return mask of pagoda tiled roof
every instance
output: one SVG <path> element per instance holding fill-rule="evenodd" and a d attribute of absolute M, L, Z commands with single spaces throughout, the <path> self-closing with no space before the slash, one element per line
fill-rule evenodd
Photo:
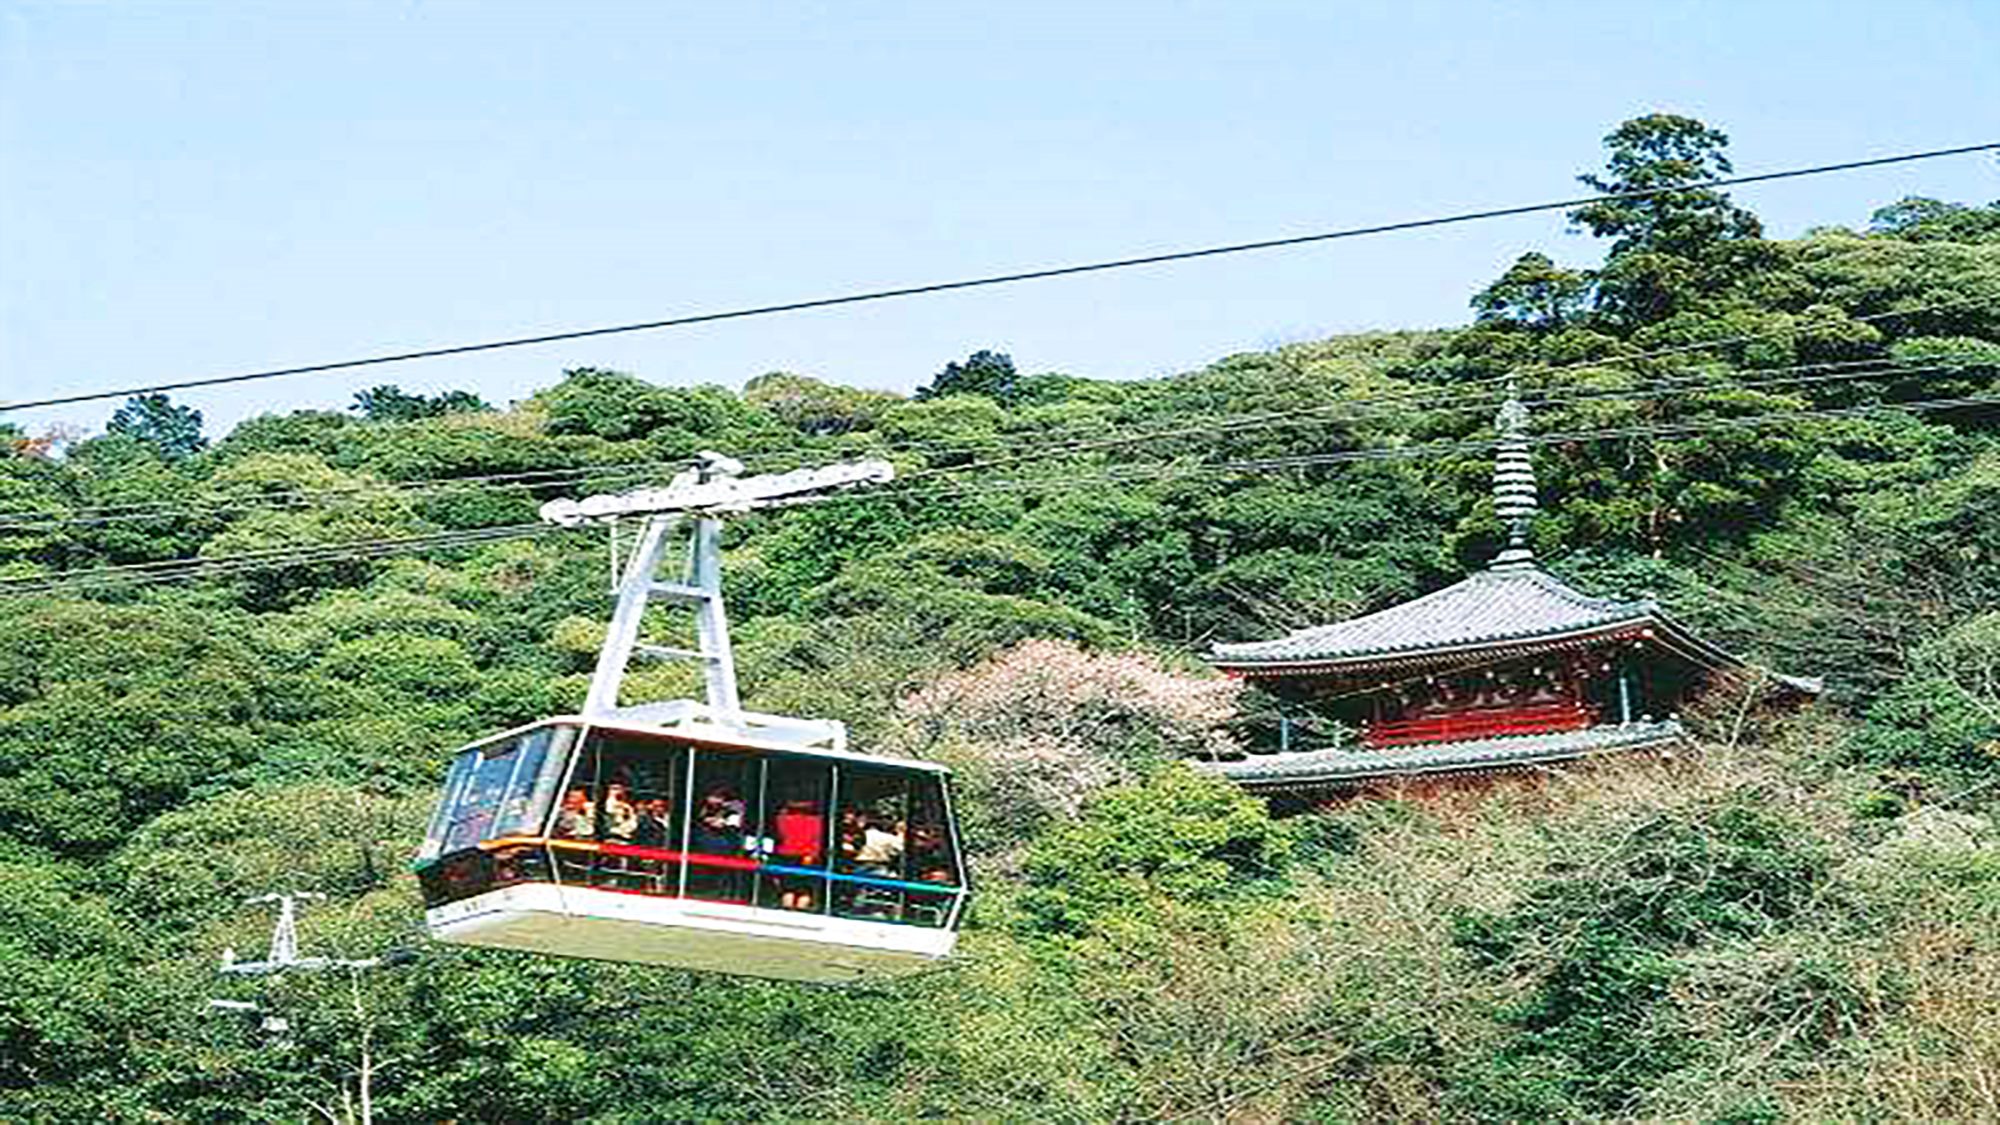
<path fill-rule="evenodd" d="M 1655 623 L 1661 618 L 1658 606 L 1649 600 L 1623 601 L 1588 596 L 1531 563 L 1488 568 L 1445 588 L 1390 608 L 1337 623 L 1300 630 L 1274 640 L 1214 645 L 1209 660 L 1219 668 L 1250 671 L 1268 667 L 1377 662 L 1413 654 L 1483 649 L 1518 642 L 1551 639 Z"/>
<path fill-rule="evenodd" d="M 1383 751 L 1323 749 L 1286 753 L 1251 755 L 1240 760 L 1196 761 L 1195 768 L 1235 781 L 1249 789 L 1294 792 L 1341 789 L 1372 781 L 1516 769 L 1680 742 L 1686 735 L 1679 721 L 1670 719 L 1601 726 L 1573 731 L 1501 737 L 1446 743 L 1434 743 Z"/>

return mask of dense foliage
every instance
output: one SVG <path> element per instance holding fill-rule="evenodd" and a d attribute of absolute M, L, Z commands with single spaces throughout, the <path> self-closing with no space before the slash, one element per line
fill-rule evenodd
<path fill-rule="evenodd" d="M 948 364 L 912 399 L 775 372 L 731 393 L 585 367 L 511 408 L 378 386 L 351 409 L 260 416 L 208 441 L 197 412 L 157 395 L 134 399 L 87 440 L 0 432 L 0 1117 L 12 1120 L 288 1120 L 351 1116 L 363 1059 L 383 1119 L 512 1121 L 812 1118 L 1785 1119 L 2000 1116 L 2000 836 L 2000 411 L 1977 401 L 2000 387 L 2000 209 L 1910 198 L 1880 210 L 1865 232 L 1830 227 L 1784 242 L 1704 181 L 1729 172 L 1725 135 L 1701 122 L 1660 114 L 1620 125 L 1593 188 L 1663 193 L 1582 208 L 1573 219 L 1609 242 L 1594 268 L 1527 253 L 1476 297 L 1468 327 L 1352 336 L 1230 357 L 1176 378 L 1120 383 L 1020 372 L 993 350 Z M 542 499 L 661 481 L 699 449 L 724 449 L 762 472 L 870 452 L 895 459 L 907 484 L 731 524 L 728 583 L 749 704 L 844 721 L 873 749 L 947 760 L 957 770 L 982 891 L 958 967 L 881 989 L 845 991 L 416 946 L 411 853 L 445 757 L 461 741 L 579 704 L 608 607 L 601 541 L 567 531 L 371 558 L 351 546 L 529 524 Z M 1481 440 L 1504 376 L 1534 399 L 1546 512 L 1534 545 L 1555 569 L 1602 593 L 1651 593 L 1713 637 L 1784 670 L 1829 677 L 1828 701 L 1803 715 L 1766 714 L 1735 694 L 1713 702 L 1711 754 L 1457 797 L 1359 802 L 1285 820 L 1178 759 L 1262 734 L 1258 700 L 1201 673 L 1189 650 L 1367 610 L 1436 587 L 1484 561 L 1498 540 Z M 414 962 L 363 976 L 275 981 L 263 997 L 295 1022 L 283 1040 L 202 1008 L 207 997 L 253 994 L 213 973 L 223 949 L 261 950 L 269 924 L 242 900 L 287 885 L 333 896 L 307 918 L 307 946 L 351 956 L 414 945 Z M 636 674 L 633 693 L 690 693 L 685 668 Z M 211 559 L 202 574 L 157 582 L 149 564 Z"/>

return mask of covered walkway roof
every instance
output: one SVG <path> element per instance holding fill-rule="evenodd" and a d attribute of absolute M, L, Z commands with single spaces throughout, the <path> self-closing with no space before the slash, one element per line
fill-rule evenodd
<path fill-rule="evenodd" d="M 1684 739 L 1685 733 L 1679 721 L 1669 720 L 1598 727 L 1575 731 L 1429 744 L 1391 751 L 1357 751 L 1326 749 L 1287 753 L 1253 755 L 1237 760 L 1196 762 L 1196 768 L 1229 779 L 1253 791 L 1308 793 L 1317 790 L 1335 792 L 1375 781 L 1409 779 L 1528 767 L 1573 760 L 1614 751 L 1621 752 L 1673 744 Z"/>

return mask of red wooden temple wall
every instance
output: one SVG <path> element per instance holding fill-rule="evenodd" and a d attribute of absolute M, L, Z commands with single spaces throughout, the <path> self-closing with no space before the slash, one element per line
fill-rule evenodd
<path fill-rule="evenodd" d="M 1362 743 L 1369 748 L 1386 748 L 1421 743 L 1455 741 L 1577 730 L 1593 725 L 1596 716 L 1584 703 L 1572 701 L 1477 707 L 1413 717 L 1367 722 L 1363 728 Z"/>

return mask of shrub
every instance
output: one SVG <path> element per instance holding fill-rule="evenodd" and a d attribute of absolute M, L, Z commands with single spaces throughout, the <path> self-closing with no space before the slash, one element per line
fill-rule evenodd
<path fill-rule="evenodd" d="M 1467 913 L 1455 919 L 1454 941 L 1483 972 L 1510 966 L 1532 975 L 1533 988 L 1497 1011 L 1506 1035 L 1494 1051 L 1468 1068 L 1453 1096 L 1473 1117 L 1504 1120 L 1618 1113 L 1631 1110 L 1656 1082 L 1694 1059 L 1698 1044 L 1673 992 L 1682 974 L 1676 956 L 1705 943 L 1758 936 L 1797 917 L 1827 890 L 1832 870 L 1831 854 L 1798 826 L 1740 796 L 1683 809 L 1649 812 L 1635 824 L 1614 824 L 1615 842 L 1603 853 L 1556 866 L 1512 908 L 1498 913 Z"/>
<path fill-rule="evenodd" d="M 1160 771 L 1144 783 L 1109 790 L 1089 805 L 1080 820 L 1059 826 L 1029 850 L 1024 867 L 1023 918 L 1035 934 L 1084 935 L 1123 915 L 1144 911 L 1155 898 L 1200 906 L 1226 905 L 1256 890 L 1271 886 L 1289 863 L 1293 844 L 1290 831 L 1271 817 L 1264 804 L 1228 782 L 1199 775 L 1186 766 L 1177 766 Z"/>

